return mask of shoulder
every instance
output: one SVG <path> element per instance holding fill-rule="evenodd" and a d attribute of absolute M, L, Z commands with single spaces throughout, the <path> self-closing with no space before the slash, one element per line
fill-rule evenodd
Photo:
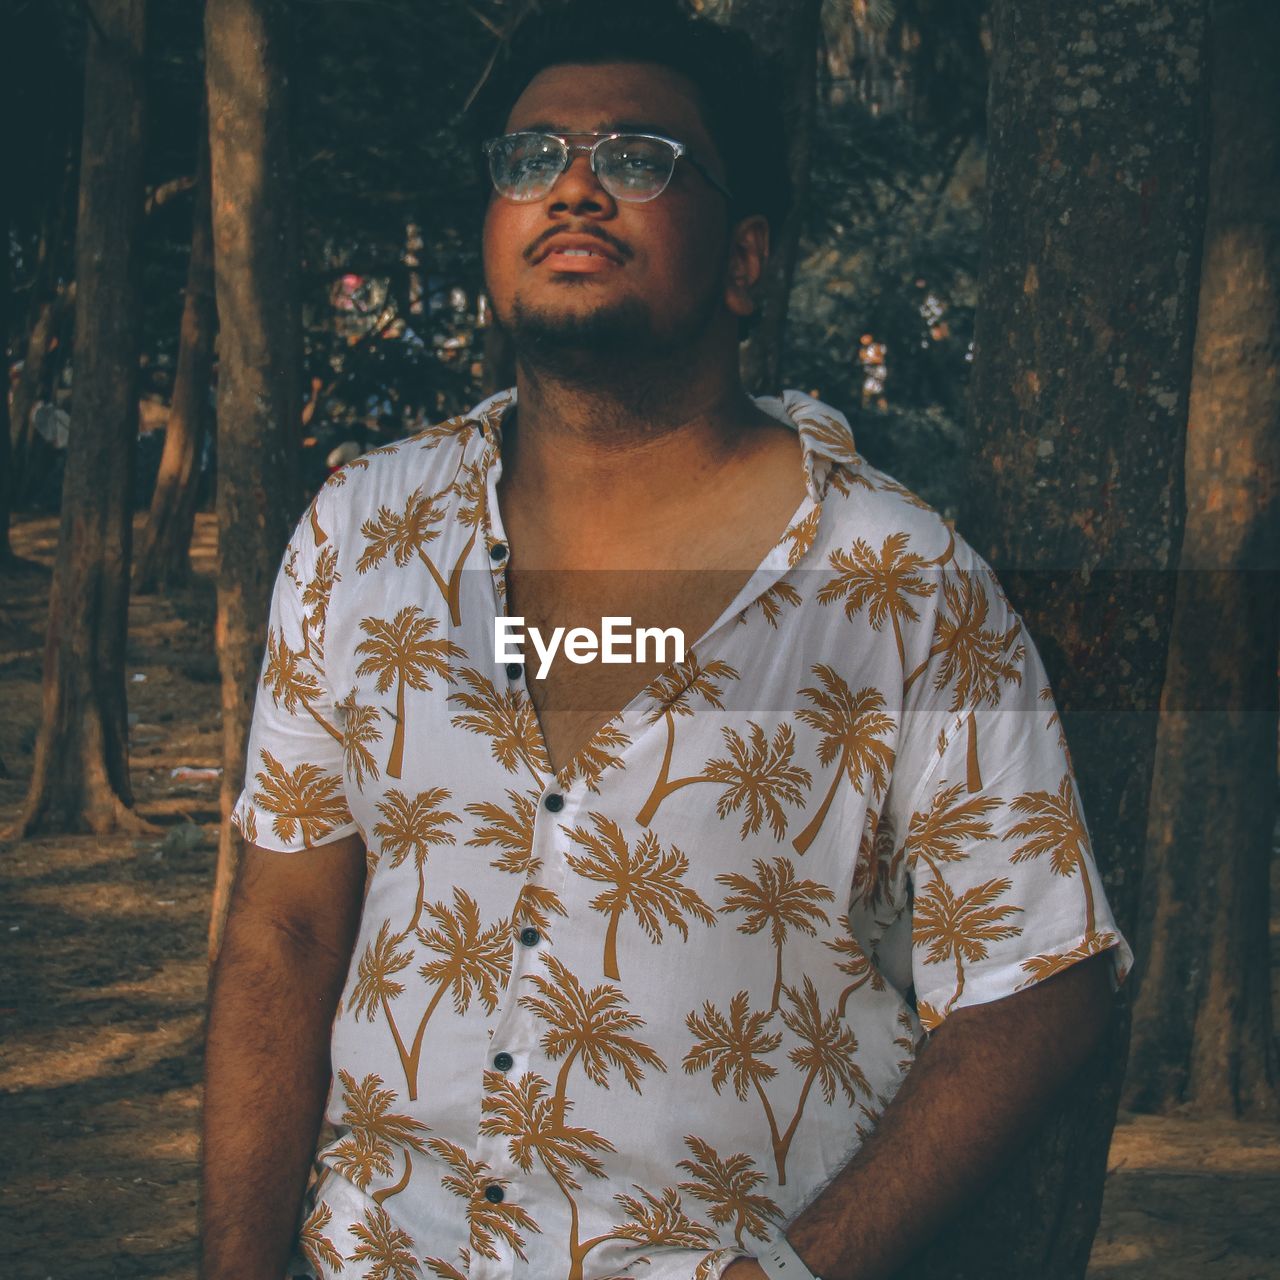
<path fill-rule="evenodd" d="M 507 392 L 483 401 L 469 412 L 428 425 L 411 436 L 373 450 L 346 464 L 329 478 L 314 499 L 305 522 L 317 523 L 335 534 L 377 518 L 382 511 L 404 512 L 411 504 L 429 502 L 454 487 L 464 467 L 474 468 L 486 456 L 502 413 L 511 401 Z"/>
<path fill-rule="evenodd" d="M 957 559 L 967 566 L 977 558 L 942 515 L 895 479 L 871 465 L 857 453 L 851 460 L 837 463 L 830 472 L 823 507 L 823 542 L 831 551 L 860 541 L 879 552 L 922 557 L 938 566 Z"/>

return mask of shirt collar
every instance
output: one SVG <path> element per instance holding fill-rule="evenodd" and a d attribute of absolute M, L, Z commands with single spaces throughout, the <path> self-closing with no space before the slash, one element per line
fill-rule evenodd
<path fill-rule="evenodd" d="M 797 431 L 801 445 L 807 490 L 815 503 L 821 503 L 826 494 L 832 472 L 838 465 L 853 465 L 859 461 L 850 425 L 843 414 L 821 401 L 789 388 L 776 397 L 756 397 L 755 404 L 764 412 Z M 499 443 L 501 419 L 516 400 L 516 389 L 512 387 L 496 393 L 476 405 L 466 417 L 476 425 L 491 447 Z"/>

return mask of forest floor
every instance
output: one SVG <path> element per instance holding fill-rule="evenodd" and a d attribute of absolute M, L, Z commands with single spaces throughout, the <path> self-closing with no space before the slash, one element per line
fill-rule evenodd
<path fill-rule="evenodd" d="M 216 844 L 218 782 L 175 776 L 175 770 L 216 768 L 220 755 L 217 666 L 212 643 L 214 533 L 211 516 L 200 516 L 195 549 L 196 577 L 190 589 L 166 598 L 135 598 L 131 612 L 129 663 L 133 779 L 140 813 L 160 829 L 154 836 L 40 838 L 0 847 L 0 1232 L 6 1280 L 105 1280 L 109 1277 L 194 1278 L 196 1167 L 207 922 Z M 1122 1115 L 1113 1140 L 1103 1214 L 1089 1273 L 1090 1280 L 1269 1280 L 1280 1276 L 1280 1124 L 1206 1122 L 1187 1118 Z M 0 831 L 17 817 L 29 776 L 39 711 L 41 651 L 57 522 L 51 518 L 18 519 L 14 548 L 31 566 L 0 577 Z"/>

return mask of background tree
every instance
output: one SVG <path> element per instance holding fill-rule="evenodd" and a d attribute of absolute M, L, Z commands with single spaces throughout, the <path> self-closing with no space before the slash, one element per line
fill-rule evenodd
<path fill-rule="evenodd" d="M 1186 454 L 1186 525 L 1152 791 L 1141 932 L 1145 961 L 1135 1006 L 1127 1103 L 1139 1110 L 1166 1109 L 1190 1102 L 1198 1112 L 1273 1113 L 1277 1102 L 1270 987 L 1269 876 L 1276 806 L 1277 652 L 1280 638 L 1280 326 L 1280 11 L 1265 0 L 1216 1 L 1213 22 L 1213 151 Z"/>
<path fill-rule="evenodd" d="M 222 822 L 210 933 L 211 959 L 218 949 L 242 844 L 227 820 L 244 780 L 248 733 L 264 644 L 272 587 L 284 547 L 300 506 L 297 477 L 301 345 L 298 285 L 298 247 L 289 121 L 284 0 L 208 0 L 204 13 L 217 309 L 221 334 L 218 392 L 219 456 L 217 499 L 219 534 L 217 643 L 222 681 L 223 735 Z"/>
<path fill-rule="evenodd" d="M 145 0 L 104 0 L 93 9 L 86 58 L 76 262 L 76 385 L 57 560 L 53 580 L 44 659 L 42 715 L 30 788 L 19 823 L 20 830 L 109 830 L 141 824 L 131 813 L 124 663 L 127 627 L 132 459 L 137 430 L 137 377 L 141 313 L 139 245 L 144 145 L 144 81 Z"/>
<path fill-rule="evenodd" d="M 797 259 L 805 202 L 808 191 L 814 119 L 819 23 L 822 0 L 733 0 L 729 7 L 729 22 L 746 30 L 759 48 L 774 59 L 780 71 L 794 205 L 780 228 L 775 228 L 769 263 L 758 289 L 759 321 L 740 353 L 744 383 L 754 393 L 776 394 L 781 388 L 779 382 L 787 308 Z"/>
<path fill-rule="evenodd" d="M 994 0 L 985 265 L 976 331 L 971 406 L 974 453 L 963 529 L 992 562 L 1044 655 L 1076 757 L 1083 803 L 1120 927 L 1133 938 L 1158 711 L 1173 604 L 1173 574 L 1182 526 L 1181 490 L 1195 298 L 1206 189 L 1206 0 L 1080 6 L 1067 0 Z M 1030 1147 L 1004 1170 L 980 1203 L 945 1231 L 917 1275 L 1082 1277 L 1099 1216 L 1106 1157 L 1124 1065 L 1125 1017 L 1119 1013 L 1105 1042 Z"/>
<path fill-rule="evenodd" d="M 200 113 L 196 184 L 193 192 L 191 246 L 174 383 L 165 432 L 164 450 L 136 560 L 134 583 L 136 591 L 144 593 L 184 584 L 190 575 L 189 554 L 199 489 L 200 460 L 211 417 L 210 395 L 217 317 L 214 290 L 207 119 Z"/>

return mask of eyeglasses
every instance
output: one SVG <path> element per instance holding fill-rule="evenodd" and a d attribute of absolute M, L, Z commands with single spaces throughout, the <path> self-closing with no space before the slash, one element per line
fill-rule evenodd
<path fill-rule="evenodd" d="M 493 184 L 500 196 L 518 202 L 531 202 L 546 197 L 577 154 L 589 155 L 592 172 L 606 192 L 617 200 L 634 203 L 650 201 L 660 195 L 669 185 L 677 160 L 683 157 L 714 187 L 731 201 L 731 192 L 692 156 L 684 143 L 657 135 L 633 133 L 588 133 L 564 135 L 538 131 L 523 131 L 496 137 L 483 144 Z M 594 138 L 592 143 L 571 142 L 569 138 Z"/>

